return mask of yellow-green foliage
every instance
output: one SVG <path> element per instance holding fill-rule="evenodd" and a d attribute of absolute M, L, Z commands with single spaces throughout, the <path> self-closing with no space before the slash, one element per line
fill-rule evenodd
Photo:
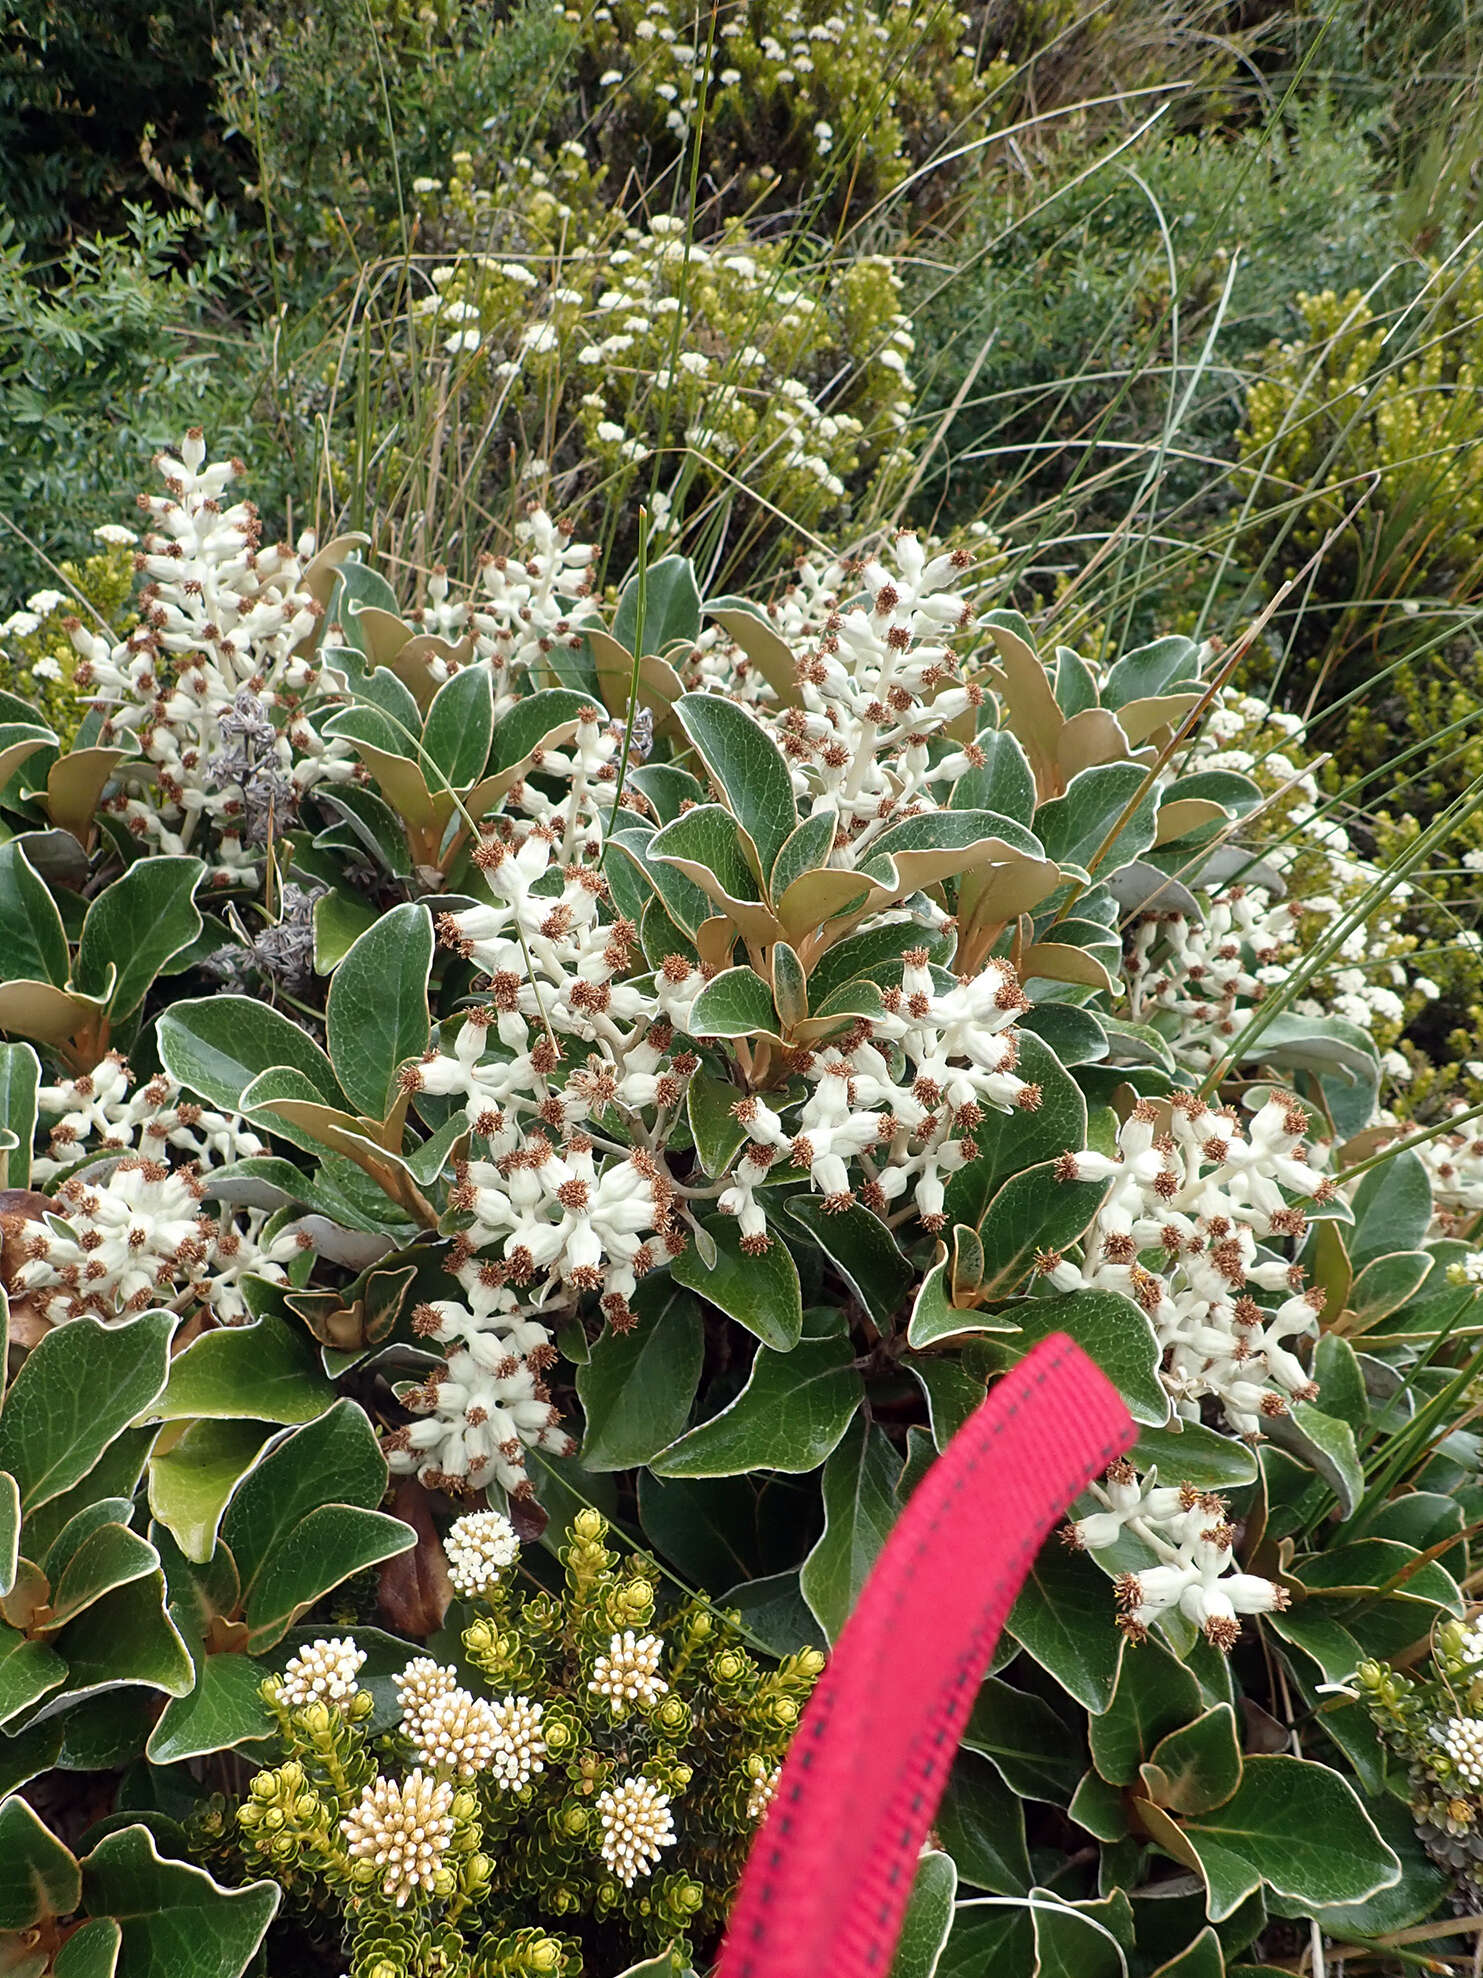
<path fill-rule="evenodd" d="M 33 595 L 22 608 L 0 623 L 0 688 L 37 706 L 64 746 L 71 744 L 88 705 L 76 692 L 71 681 L 77 656 L 65 627 L 65 621 L 86 606 L 121 639 L 133 623 L 129 608 L 133 590 L 133 550 L 123 540 L 112 542 L 79 563 L 65 561 L 58 567 L 70 590 L 65 593 L 50 588 Z"/>
<path fill-rule="evenodd" d="M 593 127 L 605 159 L 619 171 L 666 162 L 680 151 L 704 108 L 703 164 L 708 186 L 722 190 L 733 208 L 764 204 L 794 212 L 860 215 L 964 131 L 987 92 L 988 79 L 977 76 L 970 19 L 942 0 L 761 0 L 711 13 L 687 0 L 576 0 L 574 13 L 587 61 Z"/>
<path fill-rule="evenodd" d="M 561 1594 L 517 1587 L 507 1571 L 481 1594 L 461 1645 L 492 1701 L 537 1706 L 539 1745 L 519 1731 L 529 1763 L 519 1786 L 493 1766 L 432 1755 L 404 1686 L 400 1727 L 376 1736 L 369 1691 L 331 1705 L 267 1679 L 263 1691 L 287 1761 L 257 1775 L 235 1817 L 245 1867 L 281 1881 L 294 1910 L 341 1918 L 353 1978 L 560 1978 L 619 1970 L 641 1955 L 673 1947 L 679 1956 L 712 1949 L 777 1770 L 825 1658 L 809 1648 L 768 1669 L 749 1654 L 737 1629 L 703 1603 L 690 1599 L 656 1619 L 659 1598 L 652 1567 L 637 1557 L 618 1564 L 599 1513 L 584 1509 L 572 1523 Z M 349 1850 L 342 1824 L 376 1780 L 410 1783 L 416 1766 L 423 1781 L 451 1786 L 450 1831 L 428 1888 L 403 1889 L 400 1904 L 383 1887 L 382 1870 Z M 646 1782 L 668 1798 L 675 1839 L 626 1884 L 602 1855 L 604 1790 Z M 634 1650 L 636 1636 L 659 1678 L 647 1691 L 616 1687 L 603 1658 Z M 453 1670 L 410 1663 L 400 1682 L 416 1679 L 425 1698 L 455 1680 Z M 219 1813 L 201 1828 L 208 1845 L 222 1829 Z"/>
<path fill-rule="evenodd" d="M 1309 632 L 1331 678 L 1339 661 L 1362 647 L 1394 649 L 1395 631 L 1423 601 L 1462 602 L 1474 595 L 1483 563 L 1483 403 L 1477 391 L 1477 362 L 1483 354 L 1483 270 L 1472 263 L 1456 278 L 1433 271 L 1433 299 L 1418 298 L 1403 325 L 1378 318 L 1360 291 L 1298 295 L 1305 338 L 1271 347 L 1267 369 L 1249 390 L 1239 454 L 1256 486 L 1254 533 L 1268 541 L 1298 512 L 1281 552 L 1282 574 L 1291 574 L 1313 554 L 1377 475 L 1378 486 L 1326 553 L 1316 575 Z"/>
<path fill-rule="evenodd" d="M 688 249 L 681 223 L 664 215 L 632 228 L 615 220 L 581 150 L 568 145 L 549 172 L 523 161 L 507 181 L 478 185 L 463 153 L 447 186 L 418 182 L 429 233 L 445 257 L 424 270 L 428 289 L 394 333 L 415 337 L 426 417 L 386 458 L 386 480 L 408 488 L 404 508 L 422 506 L 433 478 L 447 505 L 472 489 L 492 509 L 517 489 L 575 517 L 582 532 L 611 546 L 607 523 L 658 484 L 652 511 L 657 542 L 698 521 L 720 540 L 739 501 L 752 527 L 776 531 L 778 517 L 803 531 L 837 525 L 856 498 L 877 515 L 911 463 L 902 435 L 913 401 L 910 324 L 899 310 L 900 282 L 885 259 L 869 256 L 807 265 L 733 227 Z"/>

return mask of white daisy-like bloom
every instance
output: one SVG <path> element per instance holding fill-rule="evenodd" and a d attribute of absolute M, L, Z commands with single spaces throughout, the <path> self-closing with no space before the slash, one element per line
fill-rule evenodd
<path fill-rule="evenodd" d="M 352 1637 L 316 1639 L 289 1659 L 280 1680 L 280 1696 L 287 1708 L 296 1709 L 316 1700 L 343 1712 L 347 1710 L 357 1691 L 357 1678 L 366 1658 Z"/>
<path fill-rule="evenodd" d="M 1475 1791 L 1483 1790 L 1483 1721 L 1454 1717 L 1435 1727 L 1433 1735 L 1446 1752 L 1460 1778 Z"/>
<path fill-rule="evenodd" d="M 453 1836 L 454 1824 L 450 1811 L 454 1794 L 452 1781 L 433 1779 L 416 1769 L 401 1783 L 381 1776 L 363 1790 L 359 1804 L 340 1823 L 352 1857 L 371 1861 L 381 1873 L 382 1893 L 400 1908 L 420 1892 L 432 1894 L 445 1851 Z"/>
<path fill-rule="evenodd" d="M 488 1592 L 498 1583 L 502 1571 L 514 1563 L 519 1553 L 519 1542 L 512 1523 L 500 1513 L 486 1510 L 464 1514 L 455 1521 L 444 1540 L 444 1549 L 453 1586 L 461 1598 L 472 1600 Z"/>
<path fill-rule="evenodd" d="M 598 1849 L 603 1860 L 627 1889 L 641 1876 L 648 1876 L 659 1862 L 664 1848 L 674 1845 L 676 1838 L 669 1798 L 642 1775 L 636 1775 L 599 1794 L 596 1805 L 603 1834 Z"/>
<path fill-rule="evenodd" d="M 615 1717 L 622 1717 L 632 1704 L 644 1710 L 666 1692 L 669 1686 L 658 1674 L 663 1644 L 661 1638 L 653 1634 L 637 1635 L 631 1630 L 612 1635 L 608 1652 L 596 1656 L 589 1692 L 606 1697 Z"/>
<path fill-rule="evenodd" d="M 468 1780 L 491 1766 L 504 1732 L 491 1704 L 458 1686 L 438 1695 L 416 1713 L 416 1728 L 412 1739 L 423 1765 L 439 1774 L 450 1773 Z"/>
<path fill-rule="evenodd" d="M 489 1707 L 496 1726 L 495 1741 L 488 1768 L 496 1785 L 503 1791 L 517 1793 L 524 1789 L 534 1774 L 543 1771 L 546 1749 L 541 1730 L 542 1706 L 526 1697 L 512 1695 L 496 1701 Z"/>

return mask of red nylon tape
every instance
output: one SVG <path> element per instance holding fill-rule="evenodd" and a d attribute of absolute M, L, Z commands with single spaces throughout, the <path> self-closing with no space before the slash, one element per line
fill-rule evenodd
<path fill-rule="evenodd" d="M 751 1848 L 716 1978 L 887 1978 L 904 1917 L 918 1857 L 943 1792 L 969 1712 L 1015 1598 L 1047 1533 L 1087 1483 L 1129 1446 L 1136 1432 L 1118 1393 L 1075 1343 L 1060 1333 L 1042 1342 L 990 1394 L 923 1479 L 889 1537 L 801 1721 L 766 1818 Z"/>

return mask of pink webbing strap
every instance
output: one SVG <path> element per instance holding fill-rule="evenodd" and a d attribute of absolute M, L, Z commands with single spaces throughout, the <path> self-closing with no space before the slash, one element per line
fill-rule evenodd
<path fill-rule="evenodd" d="M 1040 1544 L 1076 1495 L 1133 1440 L 1133 1425 L 1113 1386 L 1069 1338 L 1056 1334 L 1035 1348 L 964 1425 L 915 1491 L 872 1572 L 802 1720 L 743 1876 L 716 1978 L 886 1978 L 897 1943 L 919 1856 L 994 1645 Z"/>

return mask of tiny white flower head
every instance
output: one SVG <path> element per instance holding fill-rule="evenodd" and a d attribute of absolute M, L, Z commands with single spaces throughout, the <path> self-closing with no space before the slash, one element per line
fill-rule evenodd
<path fill-rule="evenodd" d="M 615 1716 L 622 1716 L 631 1703 L 645 1708 L 667 1692 L 668 1686 L 658 1673 L 663 1641 L 656 1635 L 636 1636 L 631 1629 L 612 1636 L 608 1652 L 595 1658 L 593 1678 L 588 1685 L 589 1691 L 607 1698 Z"/>
<path fill-rule="evenodd" d="M 359 1804 L 340 1823 L 352 1857 L 371 1861 L 382 1874 L 382 1893 L 401 1908 L 419 1891 L 431 1893 L 454 1827 L 450 1812 L 455 1788 L 450 1780 L 436 1781 L 415 1769 L 402 1784 L 381 1776 L 363 1790 Z"/>
<path fill-rule="evenodd" d="M 631 1888 L 636 1878 L 650 1874 L 661 1858 L 661 1849 L 673 1845 L 676 1839 L 668 1796 L 660 1792 L 641 1774 L 599 1794 L 596 1804 L 603 1835 L 598 1848 L 602 1858 L 625 1887 Z"/>
<path fill-rule="evenodd" d="M 534 1774 L 544 1770 L 545 1744 L 541 1734 L 542 1706 L 526 1697 L 512 1695 L 495 1702 L 490 1708 L 496 1729 L 494 1749 L 489 1762 L 489 1769 L 496 1784 L 502 1790 L 513 1793 L 523 1790 Z"/>
<path fill-rule="evenodd" d="M 501 1572 L 516 1561 L 519 1551 L 519 1541 L 509 1520 L 499 1513 L 487 1510 L 464 1514 L 450 1528 L 443 1544 L 454 1588 L 463 1599 L 474 1599 L 490 1591 L 498 1582 Z"/>
<path fill-rule="evenodd" d="M 295 1709 L 314 1701 L 319 1701 L 344 1712 L 356 1694 L 358 1675 L 366 1657 L 351 1637 L 315 1640 L 290 1658 L 285 1667 L 280 1686 L 281 1699 L 288 1708 Z"/>

